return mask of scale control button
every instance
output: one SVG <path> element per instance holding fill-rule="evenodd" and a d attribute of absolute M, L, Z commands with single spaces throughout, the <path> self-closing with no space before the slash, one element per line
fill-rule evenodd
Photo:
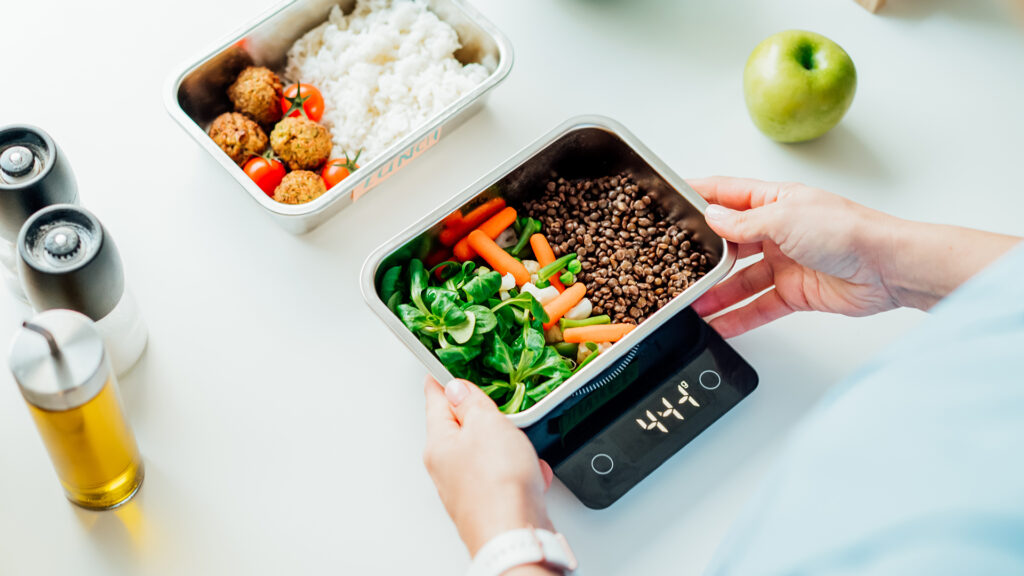
<path fill-rule="evenodd" d="M 591 464 L 593 471 L 599 475 L 607 475 L 614 469 L 614 461 L 608 454 L 600 453 L 592 457 Z"/>
<path fill-rule="evenodd" d="M 707 390 L 713 390 L 718 388 L 721 383 L 721 378 L 720 374 L 713 370 L 706 370 L 701 372 L 698 378 L 700 385 Z"/>

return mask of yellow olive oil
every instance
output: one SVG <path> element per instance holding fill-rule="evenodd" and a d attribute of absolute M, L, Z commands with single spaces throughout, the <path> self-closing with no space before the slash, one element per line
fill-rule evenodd
<path fill-rule="evenodd" d="M 131 498 L 140 486 L 144 475 L 142 461 L 131 427 L 126 420 L 116 387 L 112 380 L 107 380 L 98 394 L 82 405 L 67 410 L 53 411 L 40 408 L 29 403 L 30 410 L 68 499 L 77 505 L 92 509 L 106 509 L 116 507 Z"/>

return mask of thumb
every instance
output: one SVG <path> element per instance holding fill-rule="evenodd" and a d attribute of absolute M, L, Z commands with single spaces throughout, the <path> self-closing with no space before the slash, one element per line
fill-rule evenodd
<path fill-rule="evenodd" d="M 497 412 L 497 405 L 481 389 L 471 382 L 460 379 L 454 379 L 445 386 L 445 395 L 451 405 L 459 424 L 463 425 L 467 420 L 475 418 L 482 414 Z"/>
<path fill-rule="evenodd" d="M 773 238 L 777 231 L 777 216 L 773 205 L 739 211 L 716 204 L 710 204 L 705 212 L 706 221 L 713 230 L 725 239 L 738 244 L 748 244 L 761 242 Z"/>

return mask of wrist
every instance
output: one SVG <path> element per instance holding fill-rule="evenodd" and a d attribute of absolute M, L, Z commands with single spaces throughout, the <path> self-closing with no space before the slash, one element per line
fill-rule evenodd
<path fill-rule="evenodd" d="M 542 497 L 534 498 L 527 494 L 517 491 L 500 497 L 496 493 L 493 500 L 498 506 L 468 510 L 469 518 L 457 523 L 461 537 L 466 545 L 471 557 L 475 557 L 478 551 L 492 539 L 508 531 L 531 527 L 555 532 L 554 527 L 549 517 Z"/>
<path fill-rule="evenodd" d="M 505 572 L 502 576 L 563 576 L 564 572 L 552 569 L 536 564 L 524 565 L 513 568 Z"/>
<path fill-rule="evenodd" d="M 884 223 L 884 229 L 876 242 L 880 243 L 878 266 L 883 284 L 898 305 L 927 310 L 1013 247 L 1021 239 L 1008 236 L 952 226 L 907 221 L 888 216 L 889 221 Z"/>
<path fill-rule="evenodd" d="M 930 286 L 930 282 L 918 272 L 918 268 L 929 258 L 927 243 L 922 241 L 922 230 L 916 228 L 921 224 L 882 214 L 870 233 L 869 252 L 873 254 L 881 283 L 897 307 L 908 307 L 922 309 L 928 309 L 940 298 Z"/>
<path fill-rule="evenodd" d="M 575 556 L 564 536 L 552 531 L 530 527 L 508 531 L 499 535 L 482 547 L 473 561 L 468 572 L 468 576 L 546 576 L 550 574 L 557 574 L 563 576 L 574 574 L 578 567 Z"/>

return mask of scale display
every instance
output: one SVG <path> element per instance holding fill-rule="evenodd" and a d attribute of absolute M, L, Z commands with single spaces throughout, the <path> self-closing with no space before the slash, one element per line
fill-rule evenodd
<path fill-rule="evenodd" d="M 541 420 L 524 430 L 541 456 L 550 464 L 561 481 L 589 508 L 605 508 L 623 495 L 753 391 L 757 385 L 757 375 L 753 368 L 689 308 L 662 325 L 616 363 L 564 401 Z"/>
<path fill-rule="evenodd" d="M 661 396 L 661 406 L 655 406 L 651 409 L 647 409 L 644 414 L 645 418 L 640 418 L 636 420 L 641 429 L 647 431 L 656 430 L 665 434 L 670 433 L 669 426 L 676 429 L 685 419 L 682 412 L 691 408 L 700 408 L 701 405 L 689 391 L 689 382 L 683 381 L 676 385 L 679 397 L 677 401 L 668 400 L 668 396 Z"/>

